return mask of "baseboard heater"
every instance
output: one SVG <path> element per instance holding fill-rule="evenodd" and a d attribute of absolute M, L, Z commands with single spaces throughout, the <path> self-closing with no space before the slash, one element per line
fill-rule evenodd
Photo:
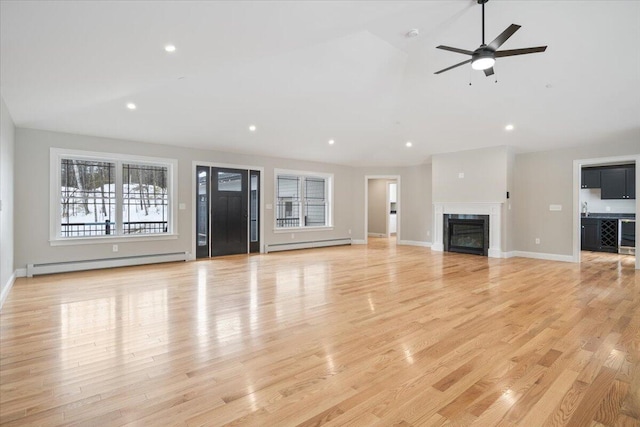
<path fill-rule="evenodd" d="M 332 239 L 312 241 L 303 242 L 287 243 L 273 244 L 265 245 L 265 253 L 280 251 L 325 247 L 333 246 L 348 245 L 352 244 L 351 238 L 342 238 L 338 239 Z"/>
<path fill-rule="evenodd" d="M 33 264 L 28 264 L 26 273 L 28 278 L 37 275 L 68 272 L 97 269 L 130 266 L 179 261 L 186 261 L 188 257 L 186 252 L 175 252 L 177 253 L 157 254 L 143 255 L 113 258 L 103 259 L 51 263 Z"/>

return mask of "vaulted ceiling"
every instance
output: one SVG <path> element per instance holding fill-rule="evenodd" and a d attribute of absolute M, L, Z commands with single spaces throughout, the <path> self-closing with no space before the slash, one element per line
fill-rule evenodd
<path fill-rule="evenodd" d="M 432 154 L 507 144 L 518 151 L 535 151 L 630 138 L 640 138 L 640 1 L 490 1 L 486 6 L 486 37 L 488 42 L 514 22 L 523 27 L 503 45 L 504 49 L 549 45 L 545 53 L 498 59 L 495 76 L 487 77 L 466 65 L 437 76 L 433 73 L 468 57 L 434 48 L 440 44 L 473 50 L 481 43 L 481 7 L 473 0 L 431 1 L 231 1 L 227 2 L 125 1 L 1 1 L 0 89 L 16 126 L 166 144 L 355 165 L 408 165 L 428 162 Z M 419 37 L 406 37 L 410 29 L 419 29 Z M 172 54 L 163 49 L 168 43 L 177 46 Z M 137 104 L 135 111 L 125 108 L 129 102 Z M 506 124 L 514 124 L 514 131 L 505 131 Z"/>

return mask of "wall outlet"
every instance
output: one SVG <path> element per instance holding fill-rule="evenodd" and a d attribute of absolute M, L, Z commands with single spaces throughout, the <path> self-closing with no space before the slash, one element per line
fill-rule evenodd
<path fill-rule="evenodd" d="M 186 204 L 184 203 L 179 203 L 179 210 L 186 210 Z"/>
<path fill-rule="evenodd" d="M 426 230 L 428 231 L 426 233 L 428 237 L 431 235 L 430 230 Z"/>
<path fill-rule="evenodd" d="M 459 172 L 458 177 L 459 179 L 463 179 L 465 175 L 464 172 Z"/>
<path fill-rule="evenodd" d="M 610 206 L 606 206 L 605 209 L 606 212 L 610 212 L 611 211 L 611 207 Z"/>
<path fill-rule="evenodd" d="M 114 252 L 118 252 L 119 249 L 117 244 L 114 244 L 112 247 L 112 251 Z"/>
<path fill-rule="evenodd" d="M 549 205 L 549 210 L 552 211 L 561 211 L 562 209 L 562 205 L 558 205 L 553 204 Z"/>
<path fill-rule="evenodd" d="M 540 244 L 540 238 L 535 238 L 535 244 Z"/>
<path fill-rule="evenodd" d="M 295 238 L 295 234 L 293 233 L 291 233 L 291 239 L 294 239 Z"/>
<path fill-rule="evenodd" d="M 352 232 L 351 229 L 348 229 L 348 233 L 350 236 Z"/>
<path fill-rule="evenodd" d="M 270 203 L 269 203 L 265 205 L 266 209 L 269 210 L 273 209 L 273 205 Z"/>

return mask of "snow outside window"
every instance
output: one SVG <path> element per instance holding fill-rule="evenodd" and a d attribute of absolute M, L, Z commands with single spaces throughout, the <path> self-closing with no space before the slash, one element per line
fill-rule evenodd
<path fill-rule="evenodd" d="M 175 225 L 172 220 L 175 216 L 172 195 L 173 174 L 177 168 L 177 162 L 170 160 L 143 158 L 136 156 L 109 155 L 102 153 L 90 153 L 52 149 L 52 171 L 57 170 L 52 179 L 52 241 L 69 239 L 143 236 L 172 234 Z"/>

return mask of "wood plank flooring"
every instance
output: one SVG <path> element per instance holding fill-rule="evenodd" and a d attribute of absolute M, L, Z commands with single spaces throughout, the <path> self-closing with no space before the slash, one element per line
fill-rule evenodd
<path fill-rule="evenodd" d="M 468 255 L 432 252 L 426 248 L 389 245 L 388 239 L 370 239 L 370 245 L 319 249 L 57 275 L 17 280 L 0 314 L 0 423 L 4 426 L 46 425 L 119 426 L 222 426 L 433 426 L 456 425 L 502 426 L 640 426 L 640 274 L 633 269 L 634 257 L 584 252 L 582 265 L 518 258 L 504 260 Z"/>

